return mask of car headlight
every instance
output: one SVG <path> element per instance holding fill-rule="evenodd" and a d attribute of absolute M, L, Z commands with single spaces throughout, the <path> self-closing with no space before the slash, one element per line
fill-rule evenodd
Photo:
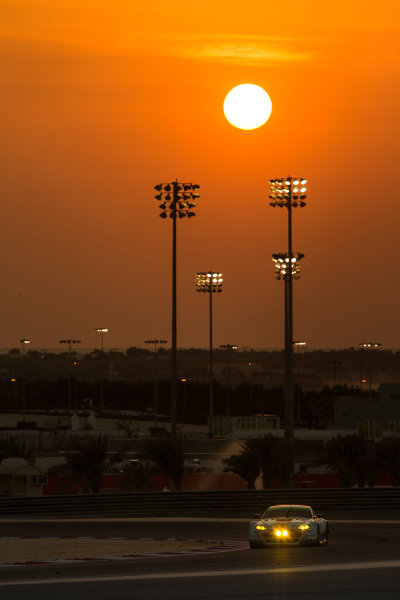
<path fill-rule="evenodd" d="M 306 530 L 310 528 L 311 527 L 307 524 L 303 524 L 299 526 L 298 529 L 301 530 Z"/>
<path fill-rule="evenodd" d="M 277 537 L 281 537 L 282 536 L 287 537 L 288 535 L 288 534 L 287 530 L 275 530 L 275 534 Z"/>
<path fill-rule="evenodd" d="M 255 529 L 260 530 L 266 530 L 266 527 L 263 525 L 257 524 L 259 525 L 256 525 Z"/>

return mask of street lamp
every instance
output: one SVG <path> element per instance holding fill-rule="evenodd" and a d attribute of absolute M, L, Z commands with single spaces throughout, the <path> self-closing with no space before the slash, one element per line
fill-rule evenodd
<path fill-rule="evenodd" d="M 335 359 L 331 361 L 328 361 L 328 364 L 332 364 L 333 366 L 333 373 L 334 383 L 334 387 L 336 387 L 337 381 L 337 368 L 342 364 L 340 360 Z"/>
<path fill-rule="evenodd" d="M 359 348 L 360 347 L 367 350 L 373 350 L 379 348 L 381 345 L 381 343 L 375 342 L 364 342 L 359 344 Z M 369 364 L 369 392 L 371 395 L 372 381 L 372 362 L 370 359 Z M 361 383 L 366 383 L 366 380 L 362 379 L 361 378 Z M 361 362 L 360 365 L 362 364 Z"/>
<path fill-rule="evenodd" d="M 162 344 L 166 344 L 168 340 L 155 339 L 150 340 L 145 340 L 144 343 L 146 344 L 150 344 L 154 346 L 154 427 L 157 428 L 157 423 L 158 401 L 158 380 L 157 357 L 157 346 Z"/>
<path fill-rule="evenodd" d="M 218 293 L 222 292 L 222 286 L 223 280 L 222 273 L 210 271 L 206 272 L 200 272 L 196 274 L 196 288 L 198 292 L 209 293 L 209 312 L 210 316 L 209 337 L 209 416 L 209 437 L 213 438 L 213 420 L 214 416 L 213 401 L 213 346 L 212 323 L 212 297 L 213 293 Z"/>
<path fill-rule="evenodd" d="M 62 344 L 67 344 L 68 346 L 68 352 L 71 353 L 71 345 L 76 344 L 80 344 L 81 342 L 80 340 L 72 339 L 62 339 L 64 340 L 59 340 L 59 343 Z"/>
<path fill-rule="evenodd" d="M 99 360 L 100 372 L 100 408 L 102 409 L 104 405 L 104 333 L 107 333 L 109 331 L 108 328 L 94 328 L 96 332 L 101 334 L 101 356 Z"/>
<path fill-rule="evenodd" d="M 381 346 L 381 344 L 376 342 L 362 342 L 364 343 L 360 343 L 359 346 L 360 347 L 364 348 L 369 349 L 377 348 Z"/>
<path fill-rule="evenodd" d="M 199 197 L 198 189 L 200 185 L 191 183 L 179 183 L 177 180 L 169 183 L 161 183 L 153 187 L 158 192 L 155 197 L 159 204 L 161 218 L 165 219 L 169 216 L 172 220 L 172 334 L 171 357 L 171 435 L 172 439 L 176 439 L 177 433 L 177 328 L 176 315 L 177 311 L 176 290 L 177 286 L 176 265 L 176 236 L 177 220 L 185 217 L 190 218 L 195 216 L 194 208 L 196 207 L 196 201 Z"/>
<path fill-rule="evenodd" d="M 269 192 L 270 206 L 274 207 L 286 208 L 288 215 L 288 250 L 285 256 L 279 254 L 276 260 L 273 256 L 275 263 L 275 272 L 277 279 L 285 279 L 285 433 L 288 455 L 288 482 L 289 488 L 293 488 L 294 480 L 294 461 L 295 457 L 294 450 L 293 411 L 293 295 L 292 284 L 293 280 L 299 277 L 299 268 L 298 261 L 303 257 L 292 252 L 292 209 L 305 206 L 307 179 L 288 177 L 285 178 L 269 180 Z"/>
<path fill-rule="evenodd" d="M 24 355 L 24 351 L 25 345 L 32 343 L 30 339 L 23 338 L 25 339 L 21 339 L 20 341 L 22 349 L 22 355 Z"/>
<path fill-rule="evenodd" d="M 182 410 L 184 417 L 187 417 L 187 385 L 188 381 L 186 377 L 185 379 L 184 377 L 180 379 L 180 381 L 183 385 L 183 408 Z"/>
<path fill-rule="evenodd" d="M 231 352 L 238 350 L 238 346 L 230 344 L 223 344 L 218 347 L 225 350 L 226 360 L 226 415 L 230 417 L 230 402 L 229 393 L 230 377 L 229 379 L 230 362 L 229 360 Z"/>
<path fill-rule="evenodd" d="M 69 363 L 68 386 L 68 407 L 70 416 L 70 420 L 71 420 L 72 412 L 72 365 L 73 364 Z M 68 338 L 70 339 L 67 339 L 59 340 L 59 343 L 68 345 L 68 352 L 70 355 L 71 351 L 71 345 L 78 344 L 82 343 L 81 342 L 80 340 Z"/>
<path fill-rule="evenodd" d="M 101 333 L 101 352 L 103 352 L 104 348 L 104 342 L 103 337 L 105 332 L 106 333 L 109 331 L 108 328 L 95 328 L 95 330 L 97 333 Z"/>
<path fill-rule="evenodd" d="M 299 350 L 307 348 L 306 347 L 307 343 L 306 341 L 298 340 L 293 340 L 293 344 L 294 348 L 298 348 Z"/>
<path fill-rule="evenodd" d="M 21 383 L 22 387 L 22 403 L 23 421 L 25 421 L 26 413 L 26 391 L 25 370 L 25 366 L 24 353 L 25 347 L 26 345 L 31 343 L 31 340 L 27 338 L 24 338 L 20 340 L 20 341 L 22 349 L 22 379 Z"/>

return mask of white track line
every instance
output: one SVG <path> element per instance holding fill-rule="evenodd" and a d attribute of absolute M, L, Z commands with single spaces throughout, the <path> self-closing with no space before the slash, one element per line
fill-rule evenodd
<path fill-rule="evenodd" d="M 8 581 L 0 582 L 0 587 L 46 585 L 54 584 L 87 583 L 144 580 L 151 580 L 201 578 L 250 575 L 255 576 L 260 575 L 283 574 L 294 573 L 298 574 L 310 572 L 322 572 L 381 569 L 388 568 L 400 568 L 400 560 L 393 560 L 391 561 L 380 561 L 353 563 L 315 565 L 296 567 L 268 568 L 264 569 L 243 569 L 208 571 L 200 572 L 156 573 L 122 576 L 73 577 L 69 578 L 41 579 L 33 579 L 22 581 Z"/>

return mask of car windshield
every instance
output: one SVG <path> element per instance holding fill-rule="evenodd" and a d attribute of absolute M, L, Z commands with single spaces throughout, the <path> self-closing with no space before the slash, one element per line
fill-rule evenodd
<path fill-rule="evenodd" d="M 267 509 L 263 515 L 262 519 L 277 518 L 303 518 L 307 519 L 312 518 L 312 513 L 311 509 L 307 507 L 287 506 L 280 506 L 278 507 L 271 507 Z"/>

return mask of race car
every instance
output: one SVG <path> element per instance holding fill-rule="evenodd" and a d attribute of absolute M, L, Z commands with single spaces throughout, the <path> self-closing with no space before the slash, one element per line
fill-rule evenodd
<path fill-rule="evenodd" d="M 328 521 L 321 515 L 316 515 L 311 507 L 306 505 L 276 505 L 268 508 L 261 517 L 255 515 L 259 519 L 250 522 L 249 531 L 249 543 L 251 548 L 261 548 L 278 544 L 315 545 L 322 546 L 328 544 L 329 528 Z"/>

